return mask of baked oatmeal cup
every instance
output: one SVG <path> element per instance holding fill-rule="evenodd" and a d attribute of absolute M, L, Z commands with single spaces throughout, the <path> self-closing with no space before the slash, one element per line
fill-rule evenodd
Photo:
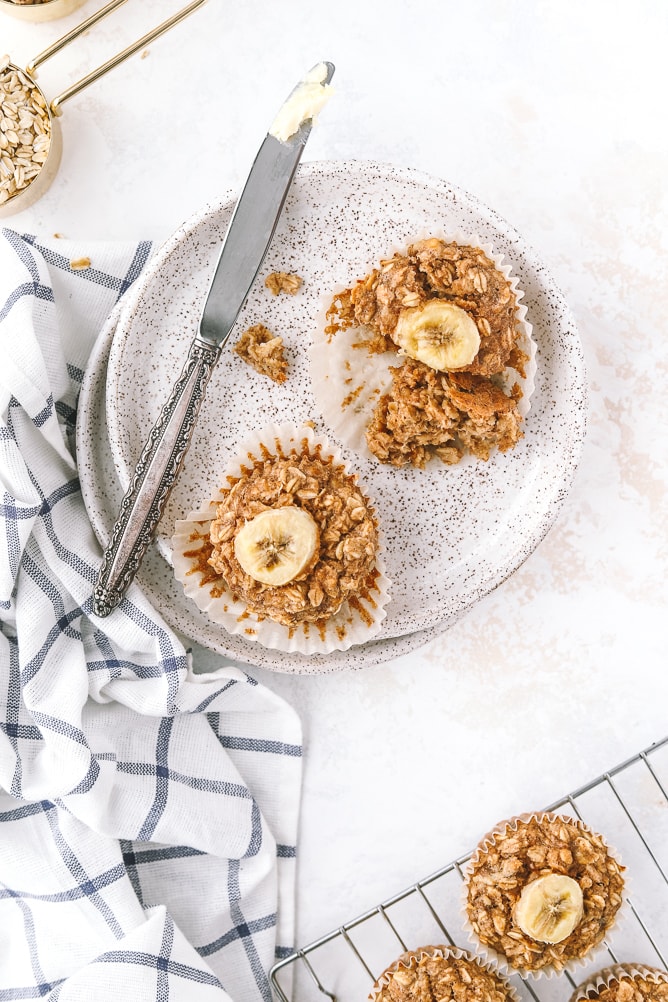
<path fill-rule="evenodd" d="M 422 947 L 403 954 L 381 974 L 374 984 L 368 997 L 371 1002 L 518 1002 L 519 996 L 506 980 L 479 957 L 456 947 L 440 945 Z"/>
<path fill-rule="evenodd" d="M 624 888 L 623 867 L 603 838 L 578 819 L 549 813 L 523 815 L 502 823 L 481 840 L 466 867 L 464 888 L 466 924 L 471 942 L 502 970 L 516 971 L 525 976 L 551 975 L 566 969 L 575 969 L 591 958 L 617 920 Z"/>
<path fill-rule="evenodd" d="M 385 576 L 378 522 L 373 505 L 338 451 L 307 427 L 273 425 L 249 437 L 225 471 L 219 496 L 178 522 L 172 540 L 174 572 L 186 592 L 209 617 L 229 632 L 281 651 L 309 654 L 343 650 L 372 638 L 380 631 L 389 597 L 389 582 Z"/>
<path fill-rule="evenodd" d="M 570 1002 L 586 1002 L 590 1000 L 597 1002 L 668 1002 L 668 972 L 642 964 L 623 963 L 611 966 L 597 972 L 576 988 L 571 997 Z"/>
<path fill-rule="evenodd" d="M 466 456 L 486 461 L 494 451 L 506 452 L 520 441 L 535 377 L 535 347 L 518 283 L 502 256 L 474 236 L 455 235 L 451 237 L 432 236 L 415 242 L 381 261 L 369 274 L 333 297 L 310 352 L 311 371 L 327 424 L 344 443 L 364 455 L 392 465 L 424 467 L 433 458 L 452 466 Z"/>

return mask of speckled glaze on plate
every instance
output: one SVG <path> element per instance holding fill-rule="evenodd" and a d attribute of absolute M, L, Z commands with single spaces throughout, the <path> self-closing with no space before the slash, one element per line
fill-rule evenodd
<path fill-rule="evenodd" d="M 294 674 L 316 674 L 383 663 L 422 647 L 449 627 L 451 623 L 401 637 L 375 640 L 348 651 L 336 651 L 326 656 L 290 654 L 266 650 L 225 632 L 194 606 L 156 546 L 148 550 L 135 579 L 155 607 L 186 642 L 190 639 L 239 663 Z M 80 481 L 86 509 L 101 545 L 106 545 L 116 519 L 123 494 L 109 445 L 105 398 L 108 358 L 118 319 L 117 310 L 102 330 L 91 354 L 80 393 L 77 416 L 77 456 Z"/>
<path fill-rule="evenodd" d="M 452 467 L 432 464 L 425 470 L 395 469 L 344 451 L 375 499 L 387 542 L 388 574 L 393 581 L 393 595 L 380 639 L 345 653 L 342 667 L 383 661 L 377 646 L 389 640 L 445 629 L 518 567 L 548 531 L 569 489 L 579 458 L 586 427 L 586 393 L 582 352 L 575 325 L 562 296 L 536 255 L 507 223 L 465 191 L 412 170 L 359 162 L 324 162 L 301 166 L 264 266 L 239 319 L 239 329 L 260 321 L 284 337 L 290 362 L 289 380 L 280 386 L 258 375 L 227 348 L 213 375 L 186 462 L 158 531 L 157 547 L 167 562 L 174 523 L 209 491 L 215 496 L 218 475 L 248 430 L 275 421 L 315 421 L 316 432 L 332 435 L 322 423 L 310 380 L 307 353 L 324 294 L 366 273 L 388 247 L 403 246 L 430 228 L 476 232 L 508 258 L 523 290 L 538 349 L 536 386 L 523 440 L 510 453 L 493 455 L 489 462 Z M 227 201 L 207 207 L 182 227 L 154 257 L 130 293 L 114 335 L 108 365 L 106 409 L 112 454 L 123 485 L 127 484 L 140 450 L 183 362 L 198 324 L 202 303 L 233 204 Z M 299 273 L 305 282 L 297 296 L 272 297 L 261 280 L 274 269 Z M 189 629 L 183 632 L 231 656 L 232 637 L 202 638 Z M 241 658 L 257 663 L 255 652 L 243 651 Z M 272 667 L 286 670 L 278 654 Z M 330 664 L 313 665 L 311 670 L 326 670 Z"/>

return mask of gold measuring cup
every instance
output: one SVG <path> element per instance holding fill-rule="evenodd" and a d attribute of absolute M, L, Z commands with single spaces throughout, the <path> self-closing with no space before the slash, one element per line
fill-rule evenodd
<path fill-rule="evenodd" d="M 11 0 L 0 0 L 0 10 L 20 19 L 35 22 L 41 22 L 66 16 L 83 5 L 87 0 L 42 0 L 42 2 L 30 2 L 16 3 Z"/>
<path fill-rule="evenodd" d="M 75 27 L 34 58 L 24 70 L 12 63 L 8 57 L 0 57 L 0 85 L 4 80 L 13 90 L 14 97 L 8 97 L 0 88 L 0 102 L 16 108 L 14 120 L 0 115 L 0 217 L 5 217 L 28 208 L 44 194 L 57 173 L 62 151 L 62 137 L 59 119 L 65 102 L 181 21 L 207 1 L 194 0 L 122 51 L 69 87 L 50 102 L 35 81 L 37 67 L 103 18 L 124 4 L 128 0 L 110 0 L 106 5 Z M 7 196 L 10 166 L 14 173 L 14 191 Z M 28 143 L 29 132 L 33 133 L 32 143 Z"/>

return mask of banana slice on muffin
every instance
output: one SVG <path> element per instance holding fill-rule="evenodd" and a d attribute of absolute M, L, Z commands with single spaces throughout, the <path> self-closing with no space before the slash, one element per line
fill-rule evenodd
<path fill-rule="evenodd" d="M 292 505 L 276 509 L 268 509 L 247 522 L 237 533 L 234 540 L 234 553 L 243 570 L 254 580 L 267 585 L 280 586 L 287 584 L 307 569 L 317 555 L 320 533 L 314 518 L 305 510 Z"/>
<path fill-rule="evenodd" d="M 400 313 L 392 338 L 400 349 L 400 353 L 420 361 L 434 369 L 444 371 L 461 368 L 468 365 L 476 358 L 480 345 L 480 334 L 472 317 L 464 310 L 448 301 L 440 300 L 431 300 L 419 307 L 404 310 Z"/>

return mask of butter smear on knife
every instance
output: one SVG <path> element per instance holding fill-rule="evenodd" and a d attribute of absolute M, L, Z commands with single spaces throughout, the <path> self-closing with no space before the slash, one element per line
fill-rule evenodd
<path fill-rule="evenodd" d="M 296 133 L 303 123 L 309 120 L 315 121 L 317 115 L 329 99 L 334 89 L 325 82 L 328 74 L 328 67 L 324 62 L 315 66 L 298 85 L 279 111 L 269 132 L 275 138 L 283 142 L 287 141 Z"/>

